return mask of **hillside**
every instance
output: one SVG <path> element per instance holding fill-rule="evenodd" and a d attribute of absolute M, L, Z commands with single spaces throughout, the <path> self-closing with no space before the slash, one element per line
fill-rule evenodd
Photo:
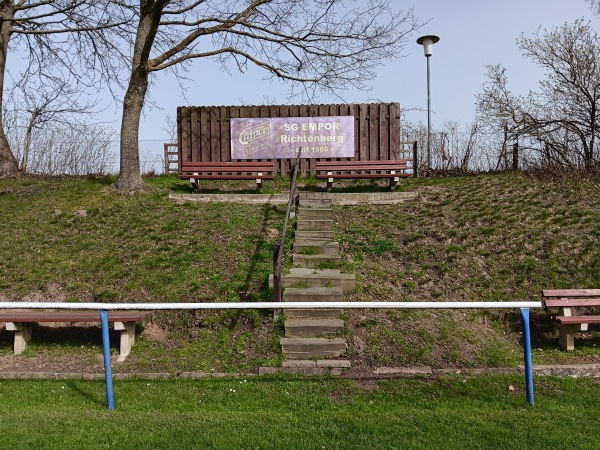
<path fill-rule="evenodd" d="M 109 178 L 29 178 L 21 180 L 0 180 L 0 234 L 4 242 L 0 250 L 0 300 L 18 300 L 138 302 L 169 302 L 271 300 L 266 281 L 272 265 L 272 245 L 284 220 L 285 208 L 214 203 L 176 202 L 167 198 L 170 190 L 187 191 L 187 184 L 171 177 L 148 178 L 149 192 L 127 197 L 114 192 Z M 519 174 L 504 174 L 461 177 L 410 179 L 399 188 L 418 192 L 419 198 L 402 204 L 336 207 L 335 233 L 343 251 L 344 268 L 357 273 L 358 289 L 347 300 L 419 300 L 462 301 L 539 299 L 541 288 L 600 287 L 600 183 L 573 178 L 555 180 Z M 347 335 L 351 344 L 348 355 L 357 370 L 386 366 L 480 367 L 485 366 L 512 366 L 522 363 L 518 312 L 384 310 L 346 312 Z M 278 344 L 282 323 L 273 323 L 269 312 L 229 311 L 224 312 L 156 312 L 146 324 L 127 362 L 114 367 L 116 371 L 251 371 L 260 366 L 280 364 Z M 11 334 L 0 330 L 0 370 L 7 371 L 42 366 L 59 370 L 99 371 L 100 341 L 97 328 L 34 329 L 34 339 L 22 357 L 11 356 Z M 532 315 L 534 363 L 597 361 L 600 356 L 598 335 L 592 333 L 576 341 L 576 352 L 567 355 L 557 350 L 557 334 L 545 311 L 536 311 Z M 249 186 L 216 183 L 202 187 L 207 190 L 246 190 Z M 267 191 L 286 191 L 285 180 L 265 185 Z M 368 182 L 340 189 L 380 189 Z M 322 189 L 309 179 L 302 182 L 303 189 Z"/>

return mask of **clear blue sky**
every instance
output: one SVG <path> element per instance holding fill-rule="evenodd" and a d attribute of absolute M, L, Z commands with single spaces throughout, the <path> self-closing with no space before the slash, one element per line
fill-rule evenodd
<path fill-rule="evenodd" d="M 419 20 L 431 20 L 421 31 L 412 35 L 405 49 L 405 56 L 380 67 L 377 78 L 372 80 L 372 92 L 342 92 L 348 103 L 377 102 L 400 102 L 402 108 L 422 108 L 424 111 L 408 113 L 409 121 L 427 123 L 426 61 L 422 47 L 415 42 L 420 35 L 434 34 L 442 39 L 434 46 L 431 61 L 432 122 L 434 126 L 446 120 L 459 120 L 463 125 L 474 119 L 474 95 L 480 91 L 484 78 L 486 64 L 502 63 L 508 70 L 509 85 L 514 93 L 526 94 L 531 88 L 535 91 L 541 72 L 520 54 L 514 41 L 523 33 L 529 36 L 541 26 L 549 29 L 582 17 L 589 18 L 600 32 L 600 21 L 592 16 L 584 0 L 459 0 L 452 2 L 445 0 L 392 0 L 392 4 L 407 8 L 412 5 Z M 201 106 L 216 105 L 265 104 L 265 98 L 275 99 L 277 103 L 287 103 L 284 89 L 277 84 L 261 80 L 265 76 L 259 69 L 243 74 L 233 73 L 229 75 L 220 71 L 217 65 L 206 59 L 195 64 L 188 74 L 191 80 L 185 83 L 187 90 L 183 94 L 172 76 L 158 74 L 150 91 L 150 100 L 162 108 L 146 108 L 141 128 L 140 139 L 162 139 L 169 135 L 163 130 L 168 117 L 175 118 L 177 107 L 188 105 Z M 114 121 L 112 125 L 118 131 L 120 124 L 120 111 L 111 108 L 107 117 Z M 339 99 L 332 99 L 322 96 L 320 103 L 340 103 Z"/>

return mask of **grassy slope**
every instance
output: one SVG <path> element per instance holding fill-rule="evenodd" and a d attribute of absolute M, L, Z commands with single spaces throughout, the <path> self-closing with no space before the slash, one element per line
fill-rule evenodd
<path fill-rule="evenodd" d="M 598 183 L 569 181 L 560 183 L 538 180 L 518 174 L 486 175 L 486 176 L 412 180 L 404 187 L 419 191 L 420 200 L 395 207 L 346 207 L 339 210 L 337 236 L 361 279 L 355 299 L 446 301 L 539 300 L 541 288 L 600 287 L 600 192 Z M 354 337 L 356 358 L 369 364 L 386 365 L 426 365 L 441 366 L 515 365 L 523 361 L 519 344 L 520 318 L 517 312 L 386 311 L 381 313 L 351 314 L 351 333 Z M 569 360 L 556 351 L 556 333 L 545 312 L 533 313 L 533 341 L 539 361 Z M 588 346 L 579 346 L 578 352 L 596 354 L 594 341 Z"/>
<path fill-rule="evenodd" d="M 0 235 L 6 243 L 0 248 L 0 298 L 69 301 L 225 301 L 270 299 L 266 281 L 271 265 L 272 242 L 283 221 L 284 208 L 221 204 L 177 203 L 167 198 L 168 189 L 185 190 L 185 184 L 173 178 L 151 179 L 152 191 L 131 197 L 116 194 L 111 187 L 112 179 L 65 179 L 0 180 Z M 360 285 L 352 300 L 495 300 L 538 299 L 541 288 L 578 287 L 600 287 L 600 194 L 597 183 L 568 181 L 558 182 L 542 181 L 517 174 L 407 180 L 402 189 L 418 191 L 420 200 L 392 206 L 337 207 L 335 232 L 344 252 L 346 270 L 356 271 Z M 356 311 L 347 313 L 350 356 L 355 366 L 408 365 L 456 366 L 511 365 L 521 363 L 518 314 L 505 312 Z M 278 362 L 277 339 L 281 325 L 272 324 L 267 313 L 246 312 L 156 313 L 136 347 L 128 366 L 146 370 L 243 370 Z M 598 358 L 595 337 L 577 348 L 575 356 L 556 352 L 556 335 L 545 313 L 536 313 L 534 317 L 534 363 Z M 33 345 L 51 353 L 79 350 L 79 343 L 48 346 L 39 341 Z M 0 332 L 0 355 L 8 353 L 9 334 Z M 283 180 L 268 189 L 285 189 Z"/>

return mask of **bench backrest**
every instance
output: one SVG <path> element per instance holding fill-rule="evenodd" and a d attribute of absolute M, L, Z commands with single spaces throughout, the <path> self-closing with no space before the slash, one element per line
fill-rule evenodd
<path fill-rule="evenodd" d="M 236 172 L 240 171 L 263 172 L 274 172 L 274 163 L 271 161 L 225 162 L 195 162 L 189 161 L 187 162 L 182 162 L 182 172 L 207 171 L 227 171 Z"/>
<path fill-rule="evenodd" d="M 600 306 L 600 289 L 565 289 L 561 290 L 543 290 L 542 294 L 544 301 L 546 307 L 585 307 Z"/>
<path fill-rule="evenodd" d="M 325 171 L 329 170 L 338 171 L 378 170 L 404 170 L 408 169 L 407 160 L 381 160 L 377 161 L 316 161 L 316 171 Z"/>

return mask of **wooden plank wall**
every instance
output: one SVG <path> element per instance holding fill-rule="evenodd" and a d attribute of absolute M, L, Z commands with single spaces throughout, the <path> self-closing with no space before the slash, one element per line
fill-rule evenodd
<path fill-rule="evenodd" d="M 230 118 L 290 117 L 342 116 L 351 115 L 355 117 L 355 160 L 381 160 L 398 159 L 400 155 L 400 103 L 380 103 L 382 104 L 292 105 L 258 106 L 228 106 L 182 107 L 177 108 L 178 149 L 180 163 L 184 161 L 231 161 L 230 130 Z M 302 159 L 301 164 L 301 176 L 315 175 L 316 159 Z M 287 176 L 290 169 L 290 159 L 279 159 L 274 161 L 277 174 Z"/>

